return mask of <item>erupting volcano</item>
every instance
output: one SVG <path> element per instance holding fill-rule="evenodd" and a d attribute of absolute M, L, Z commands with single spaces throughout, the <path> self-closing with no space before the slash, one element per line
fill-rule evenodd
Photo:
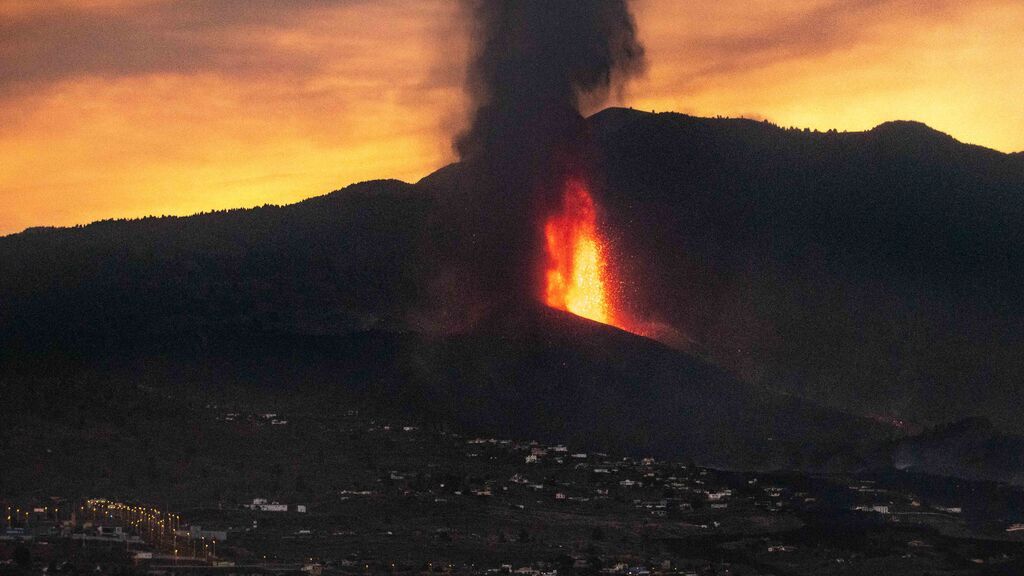
<path fill-rule="evenodd" d="M 638 38 L 628 0 L 589 0 L 585 2 L 523 2 L 519 0 L 466 0 L 462 4 L 471 27 L 473 43 L 466 84 L 473 108 L 470 127 L 455 141 L 462 163 L 481 175 L 478 184 L 489 197 L 482 206 L 482 220 L 488 223 L 477 246 L 484 246 L 490 237 L 504 258 L 495 261 L 484 247 L 480 249 L 482 258 L 496 269 L 487 273 L 486 286 L 495 286 L 494 297 L 501 300 L 529 295 L 549 306 L 601 323 L 617 325 L 621 315 L 610 291 L 608 258 L 598 225 L 598 211 L 584 176 L 594 171 L 599 157 L 583 111 L 598 106 L 644 69 L 644 50 Z"/>
<path fill-rule="evenodd" d="M 607 279 L 608 272 L 602 239 L 598 231 L 596 207 L 585 183 L 580 180 L 570 180 L 566 185 L 560 208 L 557 212 L 549 216 L 544 226 L 546 251 L 544 300 L 548 306 L 566 311 L 588 319 L 607 324 L 614 324 Z"/>

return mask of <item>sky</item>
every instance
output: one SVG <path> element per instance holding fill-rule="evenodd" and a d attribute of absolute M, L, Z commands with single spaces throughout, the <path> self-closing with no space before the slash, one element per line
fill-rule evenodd
<path fill-rule="evenodd" d="M 414 181 L 456 159 L 450 141 L 467 123 L 467 101 L 461 89 L 469 43 L 454 0 L 0 0 L 0 235 L 39 225 L 75 225 L 100 219 L 175 214 L 293 202 L 368 179 L 393 178 Z M 863 130 L 892 119 L 918 120 L 967 142 L 1009 152 L 1024 150 L 1024 65 L 1024 1 L 1004 0 L 634 0 L 638 26 L 648 54 L 648 71 L 611 102 L 640 109 L 767 119 L 781 125 L 818 129 Z"/>

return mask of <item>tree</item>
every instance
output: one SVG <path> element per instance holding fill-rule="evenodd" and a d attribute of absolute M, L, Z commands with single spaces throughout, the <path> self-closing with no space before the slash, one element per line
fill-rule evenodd
<path fill-rule="evenodd" d="M 23 545 L 19 545 L 14 551 L 12 557 L 14 561 L 19 567 L 27 569 L 31 567 L 32 561 L 31 551 Z"/>
<path fill-rule="evenodd" d="M 295 482 L 295 491 L 302 494 L 307 496 L 312 493 L 312 489 L 308 485 L 305 480 L 304 476 L 300 474 L 296 477 Z"/>

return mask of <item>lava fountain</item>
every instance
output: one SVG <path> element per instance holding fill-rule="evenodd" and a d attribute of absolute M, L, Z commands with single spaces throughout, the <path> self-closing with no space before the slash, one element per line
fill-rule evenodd
<path fill-rule="evenodd" d="M 582 317 L 606 324 L 614 324 L 611 297 L 608 288 L 608 269 L 604 250 L 605 246 L 598 229 L 596 207 L 585 182 L 573 179 L 566 184 L 561 205 L 546 221 L 544 227 L 546 254 L 544 298 L 547 305 L 553 308 L 564 310 Z"/>

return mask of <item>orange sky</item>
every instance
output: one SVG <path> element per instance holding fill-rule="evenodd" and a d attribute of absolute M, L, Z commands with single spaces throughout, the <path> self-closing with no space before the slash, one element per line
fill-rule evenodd
<path fill-rule="evenodd" d="M 466 122 L 461 82 L 467 46 L 451 0 L 0 0 L 0 235 L 39 225 L 69 225 L 103 218 L 192 213 L 203 210 L 292 202 L 366 179 L 388 177 L 415 180 L 454 159 L 449 140 Z M 783 125 L 862 130 L 889 119 L 917 119 L 965 141 L 1007 151 L 1024 150 L 1024 65 L 1024 1 L 1004 0 L 636 0 L 635 7 L 650 61 L 647 76 L 630 86 L 620 102 L 643 109 L 670 110 L 705 115 L 764 117 Z"/>

